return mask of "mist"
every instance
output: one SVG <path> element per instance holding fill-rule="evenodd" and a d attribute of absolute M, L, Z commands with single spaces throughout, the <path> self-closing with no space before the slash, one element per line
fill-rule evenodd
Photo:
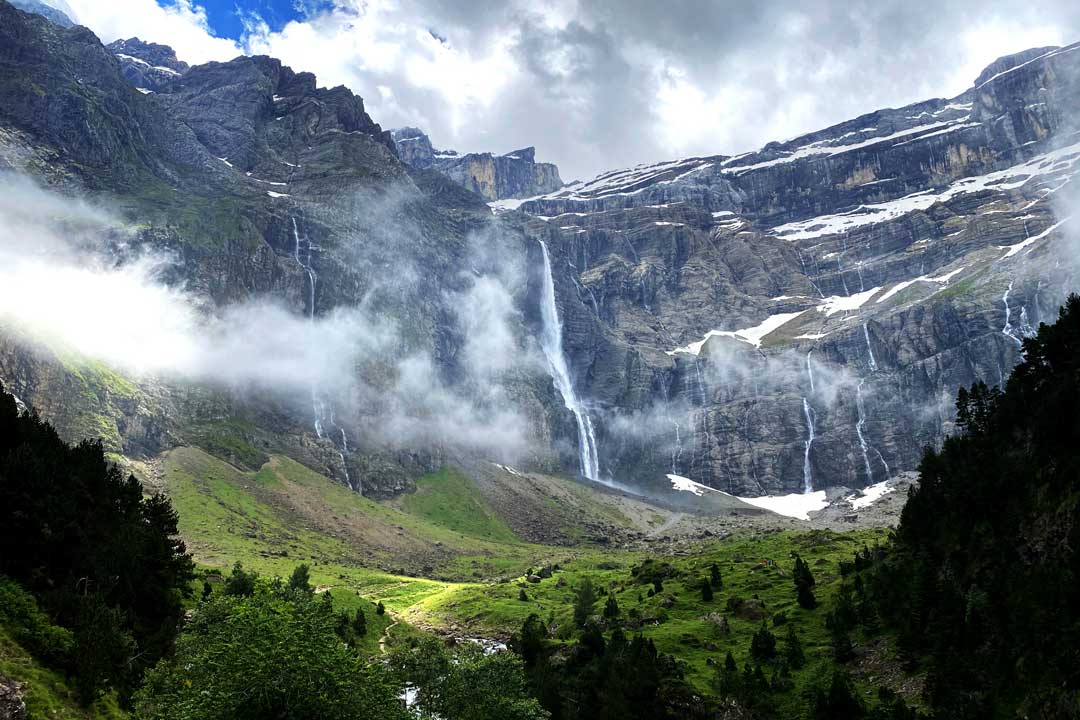
<path fill-rule="evenodd" d="M 238 393 L 270 393 L 292 405 L 301 423 L 312 416 L 312 399 L 317 396 L 336 412 L 338 426 L 348 426 L 349 434 L 401 449 L 428 443 L 477 451 L 509 463 L 529 449 L 527 423 L 511 403 L 499 378 L 536 365 L 527 338 L 520 337 L 513 290 L 521 265 L 491 254 L 486 238 L 474 238 L 475 259 L 444 300 L 455 311 L 463 343 L 458 359 L 460 377 L 451 384 L 428 350 L 410 348 L 397 323 L 375 309 L 380 303 L 359 302 L 357 307 L 338 307 L 313 319 L 285 306 L 280 299 L 262 296 L 221 308 L 181 285 L 166 284 L 165 277 L 176 277 L 177 259 L 163 252 L 135 250 L 134 231 L 106 208 L 35 184 L 18 174 L 0 174 L 0 324 L 53 353 L 98 360 L 133 378 L 211 384 Z M 394 276 L 415 283 L 417 275 L 405 267 Z"/>

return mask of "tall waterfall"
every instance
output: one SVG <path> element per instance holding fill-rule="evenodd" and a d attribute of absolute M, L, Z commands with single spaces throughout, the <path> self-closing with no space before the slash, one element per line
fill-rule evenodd
<path fill-rule="evenodd" d="M 865 383 L 865 378 L 857 384 L 856 403 L 858 417 L 856 425 L 856 430 L 864 463 L 867 480 L 867 485 L 874 484 L 873 473 L 869 457 L 869 446 L 864 434 L 863 429 L 866 421 L 865 412 L 865 406 L 862 393 L 863 384 Z"/>
<path fill-rule="evenodd" d="M 867 323 L 863 323 L 864 336 L 868 353 L 869 365 L 871 372 L 876 372 L 878 368 L 872 349 Z"/>
<path fill-rule="evenodd" d="M 1023 342 L 1021 338 L 1017 333 L 1011 321 L 1011 309 L 1009 303 L 1009 296 L 1013 289 L 1013 281 L 1010 282 L 1003 296 L 1002 300 L 1005 306 L 1005 321 L 1002 333 L 1017 343 L 1018 346 L 1022 348 Z"/>
<path fill-rule="evenodd" d="M 544 264 L 544 276 L 541 301 L 541 314 L 542 324 L 541 347 L 546 357 L 554 384 L 561 394 L 567 409 L 573 413 L 577 424 L 579 444 L 579 461 L 582 474 L 590 480 L 599 481 L 600 476 L 595 433 L 591 419 L 574 390 L 567 363 L 562 347 L 562 326 L 558 315 L 550 257 L 545 243 L 540 241 Z"/>
<path fill-rule="evenodd" d="M 815 420 L 813 411 L 807 398 L 803 397 L 803 406 L 807 427 L 808 436 L 805 442 L 804 461 L 804 493 L 809 493 L 813 492 L 813 482 L 811 461 L 810 459 L 812 446 L 815 439 Z"/>
<path fill-rule="evenodd" d="M 301 254 L 303 243 L 295 217 L 291 217 L 294 240 L 294 258 L 298 265 L 306 272 L 309 282 L 308 307 L 308 317 L 311 322 L 315 322 L 315 311 L 316 289 L 318 277 L 311 264 L 312 254 L 312 245 L 309 239 L 307 243 L 306 259 Z M 353 482 L 349 472 L 345 455 L 348 451 L 348 444 L 345 430 L 336 423 L 334 406 L 332 401 L 329 405 L 329 423 L 340 431 L 341 448 L 337 453 L 341 462 L 347 486 L 362 494 L 362 488 Z M 328 404 L 320 394 L 317 386 L 313 384 L 311 391 L 314 419 L 314 429 L 318 438 L 323 439 L 326 435 L 323 420 L 327 413 Z"/>

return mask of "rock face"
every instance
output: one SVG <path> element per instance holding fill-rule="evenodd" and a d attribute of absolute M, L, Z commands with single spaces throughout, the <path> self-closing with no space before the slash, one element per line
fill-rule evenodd
<path fill-rule="evenodd" d="M 26 12 L 40 15 L 57 25 L 67 28 L 74 26 L 72 19 L 65 13 L 39 0 L 12 0 L 12 4 L 17 8 Z"/>
<path fill-rule="evenodd" d="M 462 155 L 452 150 L 435 150 L 427 136 L 420 129 L 407 127 L 392 131 L 399 155 L 403 161 L 414 167 L 422 169 L 434 169 L 489 201 L 513 198 L 524 198 L 552 192 L 563 186 L 557 167 L 553 164 L 535 162 L 535 148 L 529 147 L 502 155 L 487 153 L 471 153 Z"/>
<path fill-rule="evenodd" d="M 169 46 L 145 42 L 137 38 L 132 38 L 125 40 L 118 40 L 106 46 L 120 61 L 124 77 L 137 88 L 156 92 L 165 85 L 183 75 L 188 69 L 188 64 L 178 60 L 173 49 Z"/>
<path fill-rule="evenodd" d="M 554 166 L 535 163 L 532 148 L 501 156 L 442 153 L 416 128 L 385 133 L 349 90 L 318 88 L 314 77 L 262 56 L 184 68 L 167 48 L 130 39 L 107 50 L 85 27 L 66 29 L 0 1 L 0 165 L 121 207 L 125 222 L 108 244 L 130 254 L 149 247 L 178 258 L 170 277 L 214 314 L 239 301 L 267 296 L 311 322 L 359 307 L 396 326 L 391 354 L 352 369 L 367 391 L 357 396 L 284 398 L 166 382 L 128 384 L 108 373 L 71 368 L 61 355 L 31 348 L 15 332 L 0 332 L 0 380 L 73 439 L 95 433 L 114 451 L 138 456 L 187 442 L 256 467 L 267 452 L 282 452 L 367 494 L 382 497 L 410 490 L 414 477 L 466 455 L 473 462 L 505 461 L 463 445 L 461 406 L 482 395 L 488 408 L 511 407 L 527 420 L 531 448 L 513 463 L 527 469 L 578 471 L 578 424 L 553 386 L 537 348 L 545 279 L 539 240 L 549 251 L 563 345 L 574 387 L 595 426 L 601 476 L 641 487 L 670 484 L 668 474 L 741 495 L 866 486 L 916 466 L 922 449 L 951 432 L 956 389 L 978 380 L 1000 384 L 1020 357 L 1022 340 L 1078 286 L 1076 230 L 1063 208 L 1080 162 L 1080 46 L 1039 49 L 995 61 L 963 95 L 877 112 L 746 155 L 692 158 L 616 171 L 563 187 Z M 509 307 L 505 330 L 515 357 L 540 357 L 478 381 L 470 371 L 469 317 L 461 298 L 508 267 L 516 270 L 492 306 Z M 426 380 L 414 393 L 441 399 L 436 409 L 400 392 L 403 376 Z M 176 72 L 152 78 L 139 62 Z M 402 356 L 424 360 L 412 369 L 397 362 Z M 432 416 L 448 422 L 419 433 Z"/>
<path fill-rule="evenodd" d="M 581 394 L 590 398 L 599 427 L 602 465 L 615 477 L 644 483 L 671 473 L 739 494 L 781 493 L 833 485 L 860 487 L 917 465 L 922 447 L 939 443 L 951 429 L 956 388 L 978 380 L 1000 384 L 1019 357 L 1021 340 L 1041 321 L 1051 319 L 1066 293 L 1077 288 L 1076 230 L 1062 219 L 1070 181 L 1080 167 L 1080 136 L 1075 132 L 1080 91 L 1080 45 L 1035 50 L 995 61 L 961 96 L 876 112 L 748 155 L 695 158 L 609 173 L 520 204 L 521 210 L 540 218 L 528 227 L 557 255 L 567 345 Z"/>
<path fill-rule="evenodd" d="M 267 57 L 250 57 L 193 67 L 146 95 L 127 81 L 122 64 L 85 28 L 64 29 L 0 2 L 0 167 L 44 178 L 56 187 L 92 196 L 124 213 L 126 222 L 110 243 L 130 254 L 148 247 L 177 259 L 168 276 L 204 304 L 209 313 L 247 299 L 269 297 L 313 322 L 341 308 L 372 308 L 396 330 L 397 342 L 388 361 L 357 369 L 369 397 L 313 398 L 309 389 L 302 400 L 167 383 L 132 383 L 108 373 L 91 373 L 47 348 L 35 348 L 9 329 L 0 334 L 0 380 L 28 404 L 56 422 L 65 437 L 102 436 L 110 450 L 140 457 L 179 444 L 199 444 L 241 465 L 277 449 L 363 493 L 379 497 L 408 491 L 414 478 L 437 468 L 461 451 L 436 434 L 422 435 L 411 424 L 387 429 L 387 406 L 408 418 L 407 398 L 380 396 L 377 389 L 394 385 L 408 368 L 391 364 L 399 356 L 426 361 L 447 398 L 472 395 L 460 364 L 466 335 L 453 301 L 474 282 L 465 268 L 487 267 L 473 257 L 478 237 L 492 254 L 524 257 L 524 237 L 513 222 L 497 223 L 481 200 L 436 172 L 411 168 L 398 160 L 393 140 L 365 112 L 363 101 L 344 88 L 318 89 L 313 74 L 296 72 Z M 554 392 L 540 370 L 501 383 L 535 418 L 534 436 L 549 439 Z M 543 450 L 532 460 L 543 465 Z"/>
<path fill-rule="evenodd" d="M 23 699 L 22 684 L 0 674 L 0 720 L 26 720 L 28 716 L 26 705 Z"/>

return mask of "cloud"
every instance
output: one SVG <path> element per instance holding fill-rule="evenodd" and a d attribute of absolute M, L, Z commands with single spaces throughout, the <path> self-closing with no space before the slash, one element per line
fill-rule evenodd
<path fill-rule="evenodd" d="M 495 246 L 465 263 L 476 270 L 460 280 L 460 291 L 446 298 L 460 313 L 462 356 L 459 375 L 451 380 L 429 350 L 410 346 L 407 333 L 378 302 L 338 308 L 312 319 L 290 310 L 272 298 L 257 297 L 219 309 L 182 287 L 167 284 L 162 277 L 176 275 L 173 257 L 139 251 L 125 226 L 103 209 L 39 187 L 17 174 L 0 174 L 0 324 L 67 357 L 96 359 L 132 376 L 216 385 L 240 394 L 254 391 L 292 402 L 299 419 L 318 414 L 324 427 L 346 427 L 350 433 L 400 448 L 441 446 L 478 451 L 503 462 L 518 459 L 529 447 L 526 423 L 500 383 L 500 374 L 537 365 L 512 329 L 517 316 L 512 293 L 504 281 L 516 271 L 514 261 L 501 261 L 497 274 L 483 272 L 495 262 Z M 356 212 L 392 223 L 390 210 L 366 205 Z M 385 294 L 408 293 L 414 274 L 401 271 L 404 286 L 380 288 Z"/>
<path fill-rule="evenodd" d="M 235 41 L 214 36 L 209 26 L 205 10 L 196 0 L 172 0 L 164 6 L 153 0 L 66 0 L 74 21 L 91 28 L 105 44 L 116 40 L 134 37 L 170 45 L 177 53 L 180 59 L 193 64 L 205 63 L 212 60 L 225 61 L 244 54 L 242 47 Z"/>
<path fill-rule="evenodd" d="M 536 144 L 539 158 L 559 162 L 564 178 L 585 177 L 607 169 L 680 156 L 743 152 L 878 109 L 965 91 L 983 67 L 1002 55 L 1032 47 L 1080 40 L 1080 5 L 1063 0 L 1033 4 L 1019 0 L 886 0 L 874 1 L 824 0 L 810 6 L 793 0 L 702 3 L 695 0 L 566 0 L 544 4 L 543 12 L 527 1 L 336 0 L 335 4 L 274 31 L 253 17 L 240 44 L 247 51 L 275 55 L 294 68 L 315 72 L 323 85 L 345 84 L 363 97 L 372 116 L 386 127 L 416 125 L 426 129 L 438 147 L 501 152 Z M 106 39 L 133 34 L 173 44 L 184 60 L 228 59 L 239 45 L 211 36 L 196 0 L 178 0 L 163 10 L 152 0 L 69 0 L 79 18 Z"/>

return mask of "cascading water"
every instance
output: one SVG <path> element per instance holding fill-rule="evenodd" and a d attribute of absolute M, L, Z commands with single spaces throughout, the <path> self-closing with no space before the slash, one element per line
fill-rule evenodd
<path fill-rule="evenodd" d="M 1023 341 L 1016 332 L 1011 322 L 1011 309 L 1009 303 L 1009 296 L 1013 288 L 1013 281 L 1010 282 L 1004 294 L 1002 299 L 1005 306 L 1005 322 L 1002 330 L 1002 334 L 1016 342 L 1019 347 L 1023 348 Z"/>
<path fill-rule="evenodd" d="M 868 353 L 868 359 L 871 372 L 877 372 L 878 367 L 873 352 L 867 325 L 865 322 L 863 325 L 864 336 Z"/>
<path fill-rule="evenodd" d="M 868 486 L 874 483 L 872 468 L 869 459 L 869 447 L 863 431 L 866 420 L 865 415 L 865 409 L 862 391 L 865 380 L 861 380 L 857 386 L 856 402 L 858 417 L 856 425 L 856 430 L 864 462 Z"/>
<path fill-rule="evenodd" d="M 813 492 L 813 483 L 811 459 L 811 451 L 813 443 L 815 439 L 815 419 L 813 411 L 807 398 L 803 397 L 803 406 L 807 427 L 808 436 L 805 442 L 804 461 L 804 493 L 809 493 Z"/>
<path fill-rule="evenodd" d="M 811 457 L 812 446 L 815 439 L 815 414 L 807 397 L 803 397 L 803 407 L 807 428 L 807 440 L 805 441 L 804 458 L 804 493 L 813 492 L 813 483 Z M 811 361 L 812 349 L 806 354 L 806 368 L 810 386 L 811 395 L 816 393 Z"/>
<path fill-rule="evenodd" d="M 552 378 L 564 401 L 565 406 L 574 415 L 578 430 L 579 448 L 579 461 L 582 474 L 590 480 L 599 481 L 600 476 L 595 433 L 591 419 L 574 390 L 565 356 L 562 347 L 562 328 L 556 303 L 552 270 L 549 254 L 545 243 L 540 241 L 544 265 L 544 275 L 541 302 L 541 314 L 542 324 L 541 347 L 548 362 Z"/>
<path fill-rule="evenodd" d="M 312 253 L 313 247 L 309 239 L 306 244 L 306 260 L 300 256 L 304 243 L 301 237 L 295 217 L 291 217 L 294 239 L 294 258 L 298 265 L 306 272 L 309 281 L 308 316 L 311 322 L 315 322 L 315 307 L 316 289 L 318 277 L 312 266 Z M 345 430 L 336 423 L 335 411 L 332 402 L 329 406 L 329 424 L 339 430 L 341 441 L 341 448 L 338 452 L 347 486 L 360 493 L 362 489 L 354 484 L 350 476 L 345 456 L 348 451 L 348 445 Z M 318 388 L 313 384 L 311 392 L 314 418 L 314 429 L 318 438 L 322 439 L 325 435 L 323 420 L 327 413 L 327 404 L 319 394 Z"/>
<path fill-rule="evenodd" d="M 672 420 L 674 425 L 675 437 L 675 444 L 672 453 L 672 474 L 679 475 L 679 468 L 678 463 L 681 457 L 682 451 L 680 431 L 680 423 L 676 420 Z"/>

